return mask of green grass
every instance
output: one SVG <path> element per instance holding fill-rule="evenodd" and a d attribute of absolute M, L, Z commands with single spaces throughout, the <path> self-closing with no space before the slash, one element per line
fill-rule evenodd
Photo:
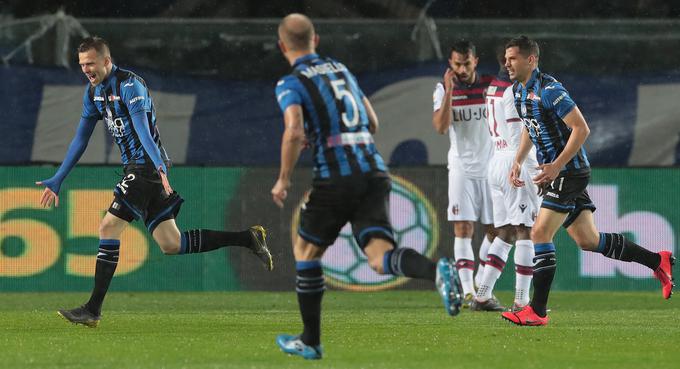
<path fill-rule="evenodd" d="M 86 299 L 86 294 L 68 293 L 0 293 L 0 368 L 278 368 L 525 368 L 680 368 L 680 302 L 662 300 L 659 293 L 557 292 L 551 296 L 551 324 L 538 328 L 513 326 L 501 320 L 498 314 L 464 312 L 454 318 L 445 315 L 438 298 L 433 291 L 407 291 L 376 293 L 352 293 L 328 291 L 324 299 L 323 338 L 326 354 L 322 361 L 311 362 L 281 354 L 273 340 L 277 333 L 297 333 L 301 327 L 294 293 L 112 293 L 107 298 L 103 320 L 96 329 L 68 324 L 55 313 L 56 308 L 74 307 Z M 502 301 L 511 301 L 510 295 L 500 293 Z"/>

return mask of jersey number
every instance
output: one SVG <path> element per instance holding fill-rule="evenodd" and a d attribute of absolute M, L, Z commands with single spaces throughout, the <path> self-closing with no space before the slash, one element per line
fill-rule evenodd
<path fill-rule="evenodd" d="M 488 109 L 487 109 L 489 112 L 488 116 L 488 120 L 489 130 L 492 137 L 498 137 L 500 136 L 498 132 L 498 122 L 496 121 L 495 114 L 495 105 L 492 100 L 488 100 Z"/>
<path fill-rule="evenodd" d="M 346 112 L 343 112 L 341 116 L 344 124 L 348 127 L 352 127 L 356 126 L 359 122 L 359 117 L 358 106 L 356 101 L 354 97 L 345 87 L 345 80 L 334 80 L 330 82 L 336 99 L 344 103 L 346 97 L 352 105 L 352 113 L 351 115 L 352 119 L 350 120 Z"/>

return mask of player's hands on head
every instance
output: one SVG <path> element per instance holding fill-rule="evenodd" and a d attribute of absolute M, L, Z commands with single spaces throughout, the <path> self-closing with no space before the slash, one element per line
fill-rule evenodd
<path fill-rule="evenodd" d="M 272 197 L 274 203 L 281 208 L 283 208 L 285 199 L 287 198 L 287 190 L 290 186 L 290 181 L 284 180 L 279 178 L 271 191 Z"/>
<path fill-rule="evenodd" d="M 47 179 L 44 181 L 38 181 L 34 183 L 40 186 L 46 186 L 41 197 L 40 202 L 41 206 L 45 208 L 50 207 L 54 203 L 57 208 L 59 204 L 59 199 L 58 194 L 48 187 Z"/>
<path fill-rule="evenodd" d="M 561 168 L 553 163 L 544 163 L 546 164 L 541 164 L 536 168 L 542 171 L 541 173 L 533 178 L 533 182 L 538 185 L 544 183 L 549 183 L 555 180 L 559 174 Z"/>
<path fill-rule="evenodd" d="M 521 166 L 519 163 L 515 162 L 512 166 L 509 177 L 509 180 L 512 185 L 517 188 L 525 186 L 525 182 L 520 179 L 521 170 Z"/>
<path fill-rule="evenodd" d="M 443 78 L 444 82 L 444 86 L 446 91 L 451 91 L 458 81 L 457 78 L 456 74 L 454 73 L 453 69 L 449 68 L 447 68 Z"/>

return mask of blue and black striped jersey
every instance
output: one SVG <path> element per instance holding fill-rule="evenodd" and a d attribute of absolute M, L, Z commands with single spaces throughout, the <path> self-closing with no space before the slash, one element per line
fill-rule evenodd
<path fill-rule="evenodd" d="M 292 73 L 279 80 L 275 89 L 277 100 L 283 112 L 291 105 L 301 105 L 304 115 L 305 136 L 313 147 L 314 172 L 316 178 L 334 178 L 373 172 L 386 172 L 387 169 L 381 156 L 377 150 L 370 132 L 368 114 L 363 100 L 365 96 L 352 73 L 341 63 L 329 58 L 323 58 L 315 54 L 309 54 L 295 60 Z"/>
<path fill-rule="evenodd" d="M 114 65 L 108 77 L 96 86 L 88 85 L 84 93 L 82 118 L 90 118 L 103 119 L 109 131 L 113 137 L 121 152 L 121 160 L 124 165 L 133 164 L 149 164 L 153 167 L 153 162 L 145 151 L 134 127 L 131 116 L 140 112 L 145 112 L 149 123 L 149 131 L 154 142 L 160 150 L 161 158 L 165 163 L 169 163 L 169 158 L 160 140 L 160 136 L 156 123 L 156 115 L 154 105 L 148 89 L 143 79 L 130 71 L 121 69 Z"/>
<path fill-rule="evenodd" d="M 513 89 L 516 109 L 526 128 L 537 151 L 537 159 L 540 164 L 553 162 L 564 150 L 572 130 L 564 123 L 563 118 L 574 109 L 576 105 L 563 85 L 552 76 L 540 72 L 538 68 L 533 71 L 531 77 L 524 87 L 520 82 L 514 82 Z M 585 150 L 582 146 L 575 156 L 561 170 L 561 174 L 577 175 L 590 173 L 590 164 Z"/>

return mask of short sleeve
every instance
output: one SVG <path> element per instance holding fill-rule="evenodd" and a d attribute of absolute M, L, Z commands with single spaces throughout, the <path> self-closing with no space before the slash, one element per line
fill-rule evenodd
<path fill-rule="evenodd" d="M 516 108 L 514 95 L 512 85 L 506 88 L 502 97 L 502 101 L 506 123 L 510 123 L 520 121 L 520 117 L 519 116 Z"/>
<path fill-rule="evenodd" d="M 445 93 L 445 91 L 444 87 L 442 83 L 437 83 L 433 95 L 433 111 L 437 111 L 441 108 Z"/>
<path fill-rule="evenodd" d="M 294 105 L 302 105 L 302 100 L 301 95 L 299 91 L 299 82 L 295 77 L 291 76 L 286 76 L 277 82 L 275 89 L 276 98 L 282 112 L 284 112 L 289 106 Z"/>
<path fill-rule="evenodd" d="M 90 85 L 88 84 L 85 89 L 83 100 L 83 107 L 81 117 L 85 119 L 94 119 L 98 120 L 101 119 L 101 114 L 94 104 L 93 97 L 90 96 Z"/>
<path fill-rule="evenodd" d="M 150 96 L 148 92 L 148 89 L 143 82 L 136 78 L 129 78 L 121 83 L 121 88 L 120 95 L 123 102 L 126 106 L 130 115 L 141 112 L 147 112 L 152 110 L 152 106 Z"/>
<path fill-rule="evenodd" d="M 558 82 L 548 84 L 548 85 L 543 88 L 543 92 L 541 98 L 542 103 L 545 108 L 553 110 L 559 118 L 564 118 L 576 105 L 565 88 Z"/>

